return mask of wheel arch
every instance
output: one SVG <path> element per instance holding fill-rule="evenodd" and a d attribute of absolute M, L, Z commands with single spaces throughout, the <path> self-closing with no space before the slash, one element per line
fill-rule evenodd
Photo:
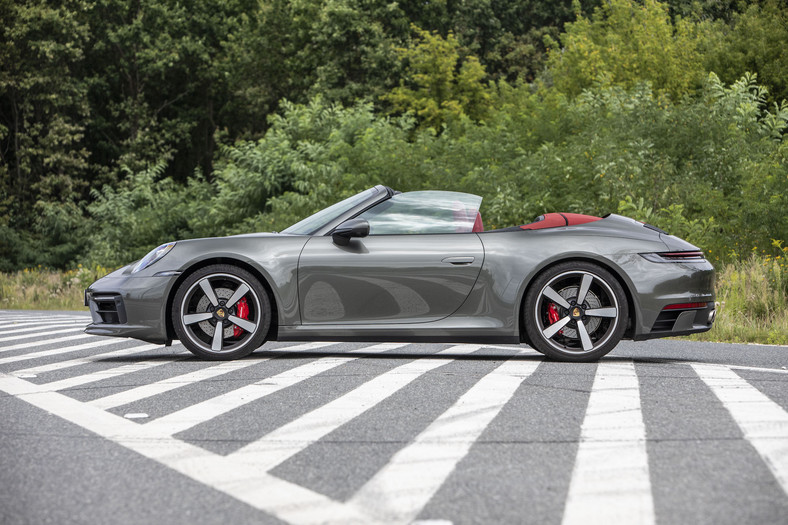
<path fill-rule="evenodd" d="M 628 310 L 627 328 L 624 333 L 624 338 L 631 338 L 636 324 L 638 314 L 635 301 L 631 289 L 631 283 L 624 276 L 624 271 L 608 260 L 602 260 L 592 257 L 579 255 L 551 260 L 545 263 L 530 275 L 522 289 L 519 300 L 519 305 L 517 313 L 518 329 L 520 336 L 520 340 L 527 343 L 527 337 L 524 322 L 523 311 L 525 307 L 525 302 L 528 292 L 536 279 L 555 265 L 570 262 L 583 262 L 597 265 L 611 273 L 621 286 L 624 291 L 627 302 Z"/>
<path fill-rule="evenodd" d="M 169 341 L 176 338 L 172 319 L 170 314 L 174 298 L 181 284 L 193 273 L 205 267 L 217 264 L 225 264 L 237 266 L 247 271 L 257 278 L 264 288 L 268 296 L 271 307 L 271 324 L 267 339 L 272 341 L 278 339 L 278 329 L 279 321 L 277 300 L 269 281 L 267 277 L 260 270 L 250 263 L 237 258 L 223 256 L 219 257 L 210 257 L 195 262 L 181 273 L 171 288 L 168 295 L 165 308 L 165 317 L 167 337 Z"/>

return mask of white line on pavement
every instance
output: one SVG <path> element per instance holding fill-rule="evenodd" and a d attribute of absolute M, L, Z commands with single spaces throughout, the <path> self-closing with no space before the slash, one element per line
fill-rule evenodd
<path fill-rule="evenodd" d="M 152 361 L 142 361 L 78 376 L 76 376 L 39 385 L 49 390 L 56 391 L 97 382 L 106 379 L 117 377 L 124 375 L 183 360 L 187 356 L 183 356 L 170 359 L 163 359 Z"/>
<path fill-rule="evenodd" d="M 245 359 L 241 360 L 224 362 L 203 369 L 169 378 L 156 382 L 144 385 L 108 396 L 90 401 L 89 404 L 102 409 L 108 409 L 124 405 L 144 399 L 179 388 L 183 386 L 201 381 L 212 379 L 231 372 L 259 364 L 264 361 L 260 359 Z M 277 348 L 271 351 L 286 353 L 287 351 L 310 350 L 336 344 L 324 342 L 322 343 L 310 343 L 291 347 Z"/>
<path fill-rule="evenodd" d="M 174 435 L 251 402 L 293 385 L 336 367 L 347 363 L 358 358 L 344 358 L 328 357 L 315 360 L 252 384 L 237 389 L 185 408 L 154 420 L 146 424 L 160 434 L 165 435 Z"/>
<path fill-rule="evenodd" d="M 362 512 L 370 512 L 381 522 L 410 523 L 438 490 L 483 431 L 511 398 L 523 380 L 535 371 L 540 362 L 507 361 L 475 383 L 460 399 L 416 437 L 414 442 L 397 452 L 385 467 L 376 473 L 348 502 Z M 314 512 L 306 515 L 298 509 L 294 509 L 294 516 L 304 516 L 301 522 L 342 522 Z"/>
<path fill-rule="evenodd" d="M 0 358 L 0 365 L 16 362 L 46 357 L 94 348 L 116 344 L 121 344 L 126 342 L 115 338 L 100 339 L 100 340 L 74 346 L 63 347 L 14 356 L 4 358 Z M 159 345 L 151 345 L 154 346 L 161 346 Z"/>
<path fill-rule="evenodd" d="M 0 332 L 0 336 L 4 336 L 10 333 L 18 334 L 12 336 L 4 337 L 0 337 L 0 342 L 15 341 L 21 340 L 33 337 L 44 337 L 66 333 L 83 332 L 85 328 L 81 327 L 74 327 L 58 330 L 41 330 L 40 328 L 28 329 L 13 330 L 6 332 Z M 39 332 L 32 334 L 21 336 L 17 335 L 21 333 L 26 333 L 28 332 Z M 50 328 L 58 328 L 64 325 L 56 325 Z"/>
<path fill-rule="evenodd" d="M 719 399 L 741 429 L 745 437 L 760 455 L 783 489 L 788 495 L 788 413 L 772 400 L 728 368 L 724 366 L 693 364 L 693 369 Z"/>
<path fill-rule="evenodd" d="M 429 371 L 452 362 L 452 359 L 418 359 L 397 367 L 373 378 L 355 389 L 328 403 L 275 430 L 231 454 L 232 457 L 263 471 L 268 471 L 343 425 L 389 397 Z M 477 348 L 464 345 L 443 350 L 436 354 L 453 354 L 474 352 Z"/>
<path fill-rule="evenodd" d="M 90 364 L 102 359 L 109 359 L 117 357 L 123 357 L 156 349 L 160 349 L 165 348 L 161 345 L 153 344 L 139 344 L 134 346 L 108 352 L 72 359 L 60 361 L 16 371 L 15 374 L 24 373 L 37 375 L 49 372 L 82 365 Z"/>
<path fill-rule="evenodd" d="M 654 524 L 655 515 L 648 464 L 645 428 L 641 410 L 639 384 L 633 361 L 618 363 L 601 362 L 598 366 L 581 431 L 581 436 L 563 518 L 563 525 L 584 524 L 622 525 L 637 524 Z"/>
<path fill-rule="evenodd" d="M 285 519 L 293 510 L 337 517 L 346 523 L 359 523 L 370 524 L 375 523 L 346 505 L 298 485 L 252 469 L 242 464 L 171 437 L 161 435 L 148 425 L 142 425 L 75 400 L 57 392 L 39 392 L 35 386 L 23 380 L 0 373 L 0 389 L 27 402 L 162 464 L 195 480 L 259 509 Z"/>
<path fill-rule="evenodd" d="M 27 342 L 5 347 L 0 347 L 0 352 L 7 352 L 15 350 L 26 349 L 66 342 L 81 339 L 86 339 L 94 337 L 90 335 L 82 333 L 83 334 L 61 337 L 53 339 L 39 340 L 31 342 Z"/>
<path fill-rule="evenodd" d="M 30 316 L 28 317 L 15 317 L 17 318 L 0 317 L 0 326 L 19 325 L 48 324 L 48 323 L 57 322 L 63 323 L 70 322 L 75 324 L 80 323 L 88 324 L 92 321 L 90 317 L 60 316 L 38 316 L 34 317 Z"/>

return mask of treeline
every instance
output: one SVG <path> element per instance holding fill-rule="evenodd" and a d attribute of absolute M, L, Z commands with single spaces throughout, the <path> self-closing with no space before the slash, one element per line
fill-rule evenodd
<path fill-rule="evenodd" d="M 74 0 L 57 2 L 0 0 L 0 271 L 40 264 L 59 268 L 80 262 L 120 265 L 169 239 L 280 229 L 310 213 L 378 182 L 403 190 L 427 188 L 455 189 L 484 195 L 483 212 L 488 227 L 523 223 L 544 212 L 560 210 L 597 214 L 617 212 L 644 219 L 692 240 L 726 259 L 788 240 L 788 147 L 784 138 L 788 120 L 788 12 L 783 2 L 612 0 L 584 2 L 533 0 L 479 0 L 423 2 L 360 0 L 165 1 Z"/>

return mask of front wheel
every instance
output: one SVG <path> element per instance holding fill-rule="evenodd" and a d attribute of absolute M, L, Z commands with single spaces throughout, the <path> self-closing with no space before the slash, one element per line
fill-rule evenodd
<path fill-rule="evenodd" d="M 556 360 L 575 362 L 595 361 L 609 352 L 619 343 L 626 329 L 629 314 L 627 301 L 622 286 L 610 272 L 594 264 L 580 261 L 556 264 L 538 277 L 527 291 L 523 312 L 525 329 L 532 346 L 545 355 Z"/>
<path fill-rule="evenodd" d="M 179 287 L 174 298 L 171 312 L 174 329 L 181 343 L 195 355 L 212 360 L 230 360 L 246 356 L 263 344 L 268 333 L 271 321 L 271 310 L 268 295 L 258 279 L 244 269 L 230 265 L 213 265 L 201 269 L 189 276 Z"/>

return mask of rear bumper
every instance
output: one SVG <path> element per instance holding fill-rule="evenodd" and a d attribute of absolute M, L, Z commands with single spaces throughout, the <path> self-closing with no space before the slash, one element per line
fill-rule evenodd
<path fill-rule="evenodd" d="M 616 260 L 627 279 L 634 310 L 630 312 L 632 324 L 627 336 L 634 340 L 640 340 L 683 335 L 708 331 L 713 325 L 715 306 L 715 272 L 713 267 L 708 261 L 659 263 L 651 262 L 636 254 L 629 254 Z M 665 307 L 684 303 L 702 303 L 703 307 L 672 310 Z"/>
<path fill-rule="evenodd" d="M 671 310 L 663 310 L 658 316 L 650 332 L 634 337 L 635 340 L 642 340 L 666 337 L 679 336 L 705 332 L 711 329 L 716 316 L 716 307 L 714 301 L 709 301 L 704 308 L 683 309 Z"/>

